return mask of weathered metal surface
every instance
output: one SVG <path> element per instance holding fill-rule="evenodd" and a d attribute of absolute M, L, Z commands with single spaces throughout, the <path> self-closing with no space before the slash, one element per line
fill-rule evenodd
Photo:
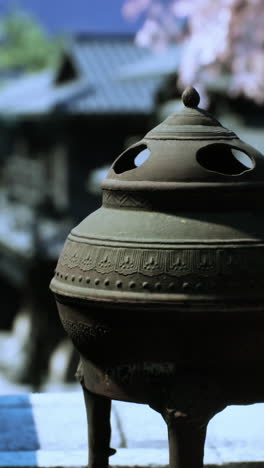
<path fill-rule="evenodd" d="M 198 108 L 199 94 L 191 87 L 183 93 L 184 109 L 148 133 L 144 139 L 124 152 L 113 164 L 103 185 L 103 206 L 72 230 L 61 254 L 51 286 L 56 296 L 62 323 L 81 355 L 81 365 L 78 372 L 94 427 L 90 436 L 90 468 L 106 468 L 108 464 L 109 430 L 100 444 L 99 421 L 110 416 L 104 398 L 146 403 L 161 413 L 168 426 L 171 468 L 202 467 L 204 441 L 207 424 L 211 417 L 229 404 L 246 404 L 264 400 L 263 379 L 259 370 L 263 365 L 263 314 L 264 292 L 263 274 L 264 246 L 264 225 L 261 202 L 264 192 L 264 157 L 224 127 L 206 112 Z M 136 164 L 136 157 L 147 148 L 150 152 L 143 164 Z M 95 394 L 100 395 L 107 410 L 96 413 L 97 402 Z M 96 462 L 100 447 L 103 456 Z"/>

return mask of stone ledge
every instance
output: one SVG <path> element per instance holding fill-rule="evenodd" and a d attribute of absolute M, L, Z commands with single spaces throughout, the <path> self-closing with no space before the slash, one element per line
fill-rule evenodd
<path fill-rule="evenodd" d="M 41 450 L 34 452 L 0 452 L 0 468 L 87 468 L 87 452 L 82 450 L 70 451 L 71 452 L 59 451 L 48 451 Z M 111 458 L 110 467 L 127 468 L 154 468 L 168 468 L 168 454 L 166 449 L 119 449 L 117 454 Z M 223 468 L 264 468 L 264 462 L 242 462 L 219 464 L 212 461 L 205 466 L 208 468 L 219 468 L 220 465 Z"/>
<path fill-rule="evenodd" d="M 9 467 L 47 468 L 68 467 L 75 468 L 87 465 L 87 436 L 86 417 L 82 393 L 46 394 L 28 394 L 4 396 L 0 396 L 0 468 Z M 264 468 L 264 403 L 250 406 L 232 406 L 215 416 L 208 427 L 205 451 L 205 465 L 218 465 L 237 464 L 241 467 Z M 148 406 L 122 402 L 113 402 L 112 421 L 112 437 L 111 446 L 117 449 L 117 453 L 109 459 L 111 466 L 155 466 L 160 467 L 168 464 L 167 433 L 166 426 L 159 414 L 151 410 Z"/>
<path fill-rule="evenodd" d="M 41 450 L 33 452 L 1 452 L 0 455 L 1 459 L 0 464 L 1 468 L 5 467 L 14 468 L 12 467 L 25 468 L 55 468 L 59 467 L 72 468 L 87 467 L 87 451 L 83 450 L 67 451 L 50 451 Z M 168 454 L 166 450 L 152 449 L 119 449 L 117 454 L 110 458 L 110 466 L 126 467 L 131 467 L 135 466 L 139 467 L 154 466 L 156 467 L 168 465 Z"/>

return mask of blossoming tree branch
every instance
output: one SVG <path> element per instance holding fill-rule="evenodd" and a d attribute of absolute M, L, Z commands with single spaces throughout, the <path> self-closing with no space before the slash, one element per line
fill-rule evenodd
<path fill-rule="evenodd" d="M 264 0 L 124 0 L 123 12 L 126 17 L 132 20 L 144 13 L 145 17 L 144 23 L 136 38 L 138 44 L 161 52 L 168 44 L 181 43 L 184 48 L 184 52 L 179 69 L 179 86 L 194 85 L 206 89 L 207 85 L 220 76 L 227 76 L 227 92 L 231 95 L 243 95 L 260 104 L 264 103 L 264 30 L 263 26 Z"/>

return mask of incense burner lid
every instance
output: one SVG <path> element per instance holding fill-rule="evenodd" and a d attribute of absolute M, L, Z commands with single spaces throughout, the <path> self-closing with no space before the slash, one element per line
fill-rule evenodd
<path fill-rule="evenodd" d="M 153 193 L 158 193 L 159 200 L 163 197 L 163 208 L 170 208 L 172 198 L 181 193 L 184 206 L 188 200 L 195 209 L 197 189 L 201 193 L 207 192 L 211 205 L 215 200 L 216 206 L 225 191 L 231 192 L 236 206 L 243 205 L 243 193 L 248 192 L 254 184 L 263 191 L 264 169 L 264 158 L 258 151 L 238 138 L 234 132 L 223 127 L 217 120 L 204 110 L 198 107 L 200 96 L 194 88 L 187 88 L 182 95 L 183 108 L 146 134 L 143 139 L 126 150 L 116 159 L 103 183 L 104 197 L 104 204 L 114 206 L 114 199 L 118 200 L 113 191 L 121 196 L 121 192 L 140 195 L 147 199 L 151 198 L 155 207 L 160 208 L 159 203 L 155 204 Z M 140 161 L 140 156 L 146 160 Z"/>

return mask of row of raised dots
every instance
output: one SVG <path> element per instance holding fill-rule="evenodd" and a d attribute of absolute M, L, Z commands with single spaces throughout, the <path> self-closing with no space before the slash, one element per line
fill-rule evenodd
<path fill-rule="evenodd" d="M 85 279 L 86 284 L 89 284 L 92 280 L 88 277 L 85 278 L 79 275 L 78 279 L 80 283 L 84 281 Z M 69 276 L 68 274 L 62 275 L 64 274 L 60 274 L 57 270 L 56 275 L 56 276 L 66 280 L 70 277 Z M 123 288 L 123 284 L 121 280 L 117 280 L 115 284 L 117 288 Z M 134 289 L 136 287 L 136 283 L 134 281 L 130 281 L 128 285 L 130 289 Z M 141 285 L 143 289 L 148 289 L 150 285 L 149 284 L 148 282 L 143 282 Z M 154 286 L 156 290 L 160 290 L 162 286 L 161 287 L 161 283 L 157 282 Z M 107 277 L 107 279 L 105 279 L 103 283 L 106 287 L 110 285 L 110 281 Z M 100 279 L 96 278 L 95 280 L 94 278 L 94 283 L 97 287 L 100 283 Z M 175 283 L 171 282 L 168 286 L 169 289 L 173 289 L 175 287 Z M 187 289 L 190 285 L 186 282 L 182 285 L 183 289 Z M 74 274 L 71 277 L 71 282 L 75 282 L 76 278 Z"/>

